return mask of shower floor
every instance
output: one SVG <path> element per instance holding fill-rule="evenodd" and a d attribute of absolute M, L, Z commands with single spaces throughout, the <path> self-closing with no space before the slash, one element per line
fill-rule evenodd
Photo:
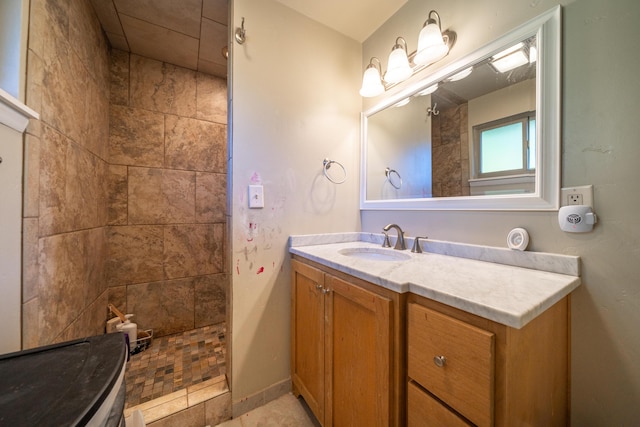
<path fill-rule="evenodd" d="M 126 389 L 126 400 L 125 407 L 129 408 L 226 374 L 226 349 L 225 340 L 226 324 L 207 326 L 177 334 L 154 338 L 151 346 L 142 352 L 132 356 L 126 367 L 125 373 Z"/>

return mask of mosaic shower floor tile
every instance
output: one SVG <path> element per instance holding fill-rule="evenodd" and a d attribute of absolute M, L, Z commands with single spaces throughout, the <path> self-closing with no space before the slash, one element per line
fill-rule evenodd
<path fill-rule="evenodd" d="M 182 333 L 155 338 L 149 348 L 132 356 L 126 367 L 125 375 L 126 387 L 126 408 L 132 407 L 203 382 L 216 377 L 226 374 L 226 349 L 225 340 L 226 324 L 207 326 Z"/>

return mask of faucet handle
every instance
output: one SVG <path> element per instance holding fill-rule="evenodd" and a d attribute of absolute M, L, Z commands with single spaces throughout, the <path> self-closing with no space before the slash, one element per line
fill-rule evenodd
<path fill-rule="evenodd" d="M 390 241 L 389 238 L 388 233 L 383 231 L 384 239 L 382 246 L 383 247 L 387 248 L 391 247 Z"/>
<path fill-rule="evenodd" d="M 427 236 L 416 236 L 414 239 L 414 243 L 412 248 L 411 251 L 413 253 L 422 253 L 423 251 L 420 245 L 419 240 L 420 238 L 425 239 L 429 237 Z"/>

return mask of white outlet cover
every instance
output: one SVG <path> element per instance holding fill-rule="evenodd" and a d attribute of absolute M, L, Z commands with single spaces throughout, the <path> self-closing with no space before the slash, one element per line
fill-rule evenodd
<path fill-rule="evenodd" d="M 594 204 L 593 185 L 584 185 L 586 186 L 581 186 L 561 188 L 561 206 L 569 206 L 569 194 L 582 194 L 582 200 L 581 205 L 589 206 L 593 208 Z"/>

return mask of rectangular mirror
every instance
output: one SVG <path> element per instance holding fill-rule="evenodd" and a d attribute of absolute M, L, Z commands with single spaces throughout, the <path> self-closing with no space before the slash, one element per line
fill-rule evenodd
<path fill-rule="evenodd" d="M 560 10 L 558 6 L 461 59 L 426 76 L 418 82 L 390 97 L 362 114 L 361 209 L 557 210 L 559 205 L 560 165 Z"/>

